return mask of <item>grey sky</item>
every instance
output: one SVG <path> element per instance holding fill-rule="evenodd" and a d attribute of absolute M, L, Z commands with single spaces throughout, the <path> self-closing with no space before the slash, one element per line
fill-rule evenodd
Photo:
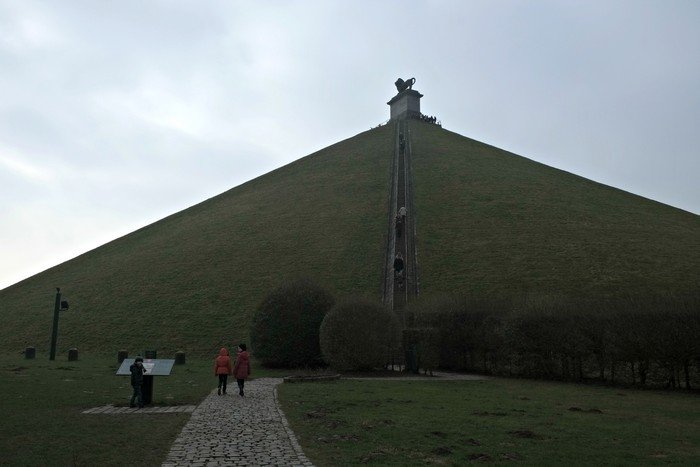
<path fill-rule="evenodd" d="M 700 130 L 700 1 L 354 1 L 223 2 L 125 1 L 120 2 L 0 0 L 0 288 L 4 287 L 289 162 L 387 120 L 396 77 L 416 77 L 424 113 L 438 116 L 445 128 L 549 165 L 696 213 L 700 213 Z"/>

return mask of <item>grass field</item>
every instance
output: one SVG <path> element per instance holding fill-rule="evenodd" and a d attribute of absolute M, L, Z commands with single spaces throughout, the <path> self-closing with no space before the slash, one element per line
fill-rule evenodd
<path fill-rule="evenodd" d="M 699 465 L 700 458 L 700 401 L 696 394 L 667 393 L 520 380 L 494 379 L 488 381 L 418 382 L 344 380 L 328 383 L 285 384 L 280 387 L 279 394 L 285 412 L 307 456 L 318 465 L 386 464 L 395 465 L 435 464 L 462 465 L 472 462 L 507 463 L 514 461 L 528 465 L 640 465 L 654 464 Z"/>
<path fill-rule="evenodd" d="M 61 358 L 51 363 L 43 353 L 34 360 L 25 360 L 16 356 L 0 356 L 0 465 L 122 466 L 129 465 L 158 466 L 163 462 L 172 443 L 191 414 L 105 415 L 80 414 L 85 409 L 111 404 L 128 406 L 131 390 L 129 377 L 115 375 L 118 366 L 116 358 L 87 358 L 72 363 Z M 212 374 L 213 356 L 211 360 L 190 360 L 185 366 L 175 366 L 170 377 L 155 377 L 153 405 L 198 404 L 218 383 Z M 255 366 L 256 376 L 277 375 Z"/>
<path fill-rule="evenodd" d="M 304 451 L 317 465 L 438 463 L 443 464 L 464 464 L 471 460 L 509 461 L 518 459 L 526 464 L 599 464 L 626 465 L 657 462 L 691 465 L 700 462 L 700 400 L 696 394 L 631 390 L 523 380 L 494 379 L 486 381 L 442 382 L 359 381 L 343 380 L 337 382 L 285 384 L 279 387 L 279 398 Z M 61 358 L 51 363 L 43 353 L 34 360 L 25 360 L 18 356 L 0 355 L 0 454 L 1 465 L 159 465 L 190 414 L 130 415 L 82 415 L 84 409 L 111 404 L 127 405 L 131 390 L 128 377 L 116 376 L 117 358 L 89 358 L 70 363 Z M 154 405 L 197 404 L 216 386 L 211 359 L 190 359 L 186 365 L 174 367 L 172 375 L 155 379 Z M 289 372 L 254 367 L 255 377 L 282 376 Z"/>

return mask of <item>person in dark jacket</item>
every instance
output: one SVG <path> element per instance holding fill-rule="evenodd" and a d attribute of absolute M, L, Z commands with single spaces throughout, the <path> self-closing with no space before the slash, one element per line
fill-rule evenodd
<path fill-rule="evenodd" d="M 146 370 L 143 364 L 143 357 L 137 356 L 134 362 L 130 367 L 131 379 L 131 384 L 133 388 L 133 393 L 130 402 L 130 407 L 135 407 L 135 402 L 138 398 L 138 407 L 143 409 L 143 396 L 142 389 L 144 378 L 144 374 Z"/>
<path fill-rule="evenodd" d="M 251 375 L 250 362 L 250 356 L 246 349 L 246 344 L 243 343 L 238 346 L 238 352 L 233 372 L 237 381 L 240 396 L 244 396 L 244 386 L 245 380 Z"/>
<path fill-rule="evenodd" d="M 219 350 L 219 355 L 215 358 L 214 369 L 214 375 L 219 377 L 218 388 L 218 395 L 222 395 L 222 387 L 223 389 L 223 394 L 226 395 L 227 385 L 227 381 L 228 375 L 232 374 L 232 365 L 228 350 L 223 347 Z"/>
<path fill-rule="evenodd" d="M 403 288 L 404 274 L 404 260 L 402 255 L 400 252 L 396 254 L 393 265 L 395 272 L 395 277 L 399 288 Z"/>
<path fill-rule="evenodd" d="M 398 277 L 402 277 L 403 276 L 404 264 L 404 260 L 402 255 L 400 252 L 396 254 L 393 265 L 395 270 Z"/>

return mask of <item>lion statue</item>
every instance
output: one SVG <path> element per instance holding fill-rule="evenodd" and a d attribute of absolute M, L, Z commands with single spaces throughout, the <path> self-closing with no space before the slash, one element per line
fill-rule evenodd
<path fill-rule="evenodd" d="M 399 78 L 395 81 L 395 85 L 399 93 L 408 89 L 412 89 L 412 85 L 415 83 L 416 79 L 414 78 L 410 78 L 404 81 L 403 79 Z"/>

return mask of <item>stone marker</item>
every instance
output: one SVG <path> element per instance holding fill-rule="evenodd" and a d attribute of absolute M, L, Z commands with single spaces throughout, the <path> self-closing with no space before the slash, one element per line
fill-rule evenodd
<path fill-rule="evenodd" d="M 175 355 L 175 364 L 178 365 L 184 365 L 186 361 L 185 351 L 177 351 Z"/>
<path fill-rule="evenodd" d="M 77 361 L 78 359 L 78 349 L 76 348 L 72 348 L 68 350 L 68 361 Z"/>
<path fill-rule="evenodd" d="M 36 354 L 36 350 L 35 347 L 26 347 L 25 352 L 25 359 L 34 359 Z"/>
<path fill-rule="evenodd" d="M 118 359 L 118 363 L 120 364 L 122 363 L 124 359 L 128 358 L 128 352 L 129 351 L 121 349 L 123 350 L 119 350 L 118 353 L 117 357 Z"/>

